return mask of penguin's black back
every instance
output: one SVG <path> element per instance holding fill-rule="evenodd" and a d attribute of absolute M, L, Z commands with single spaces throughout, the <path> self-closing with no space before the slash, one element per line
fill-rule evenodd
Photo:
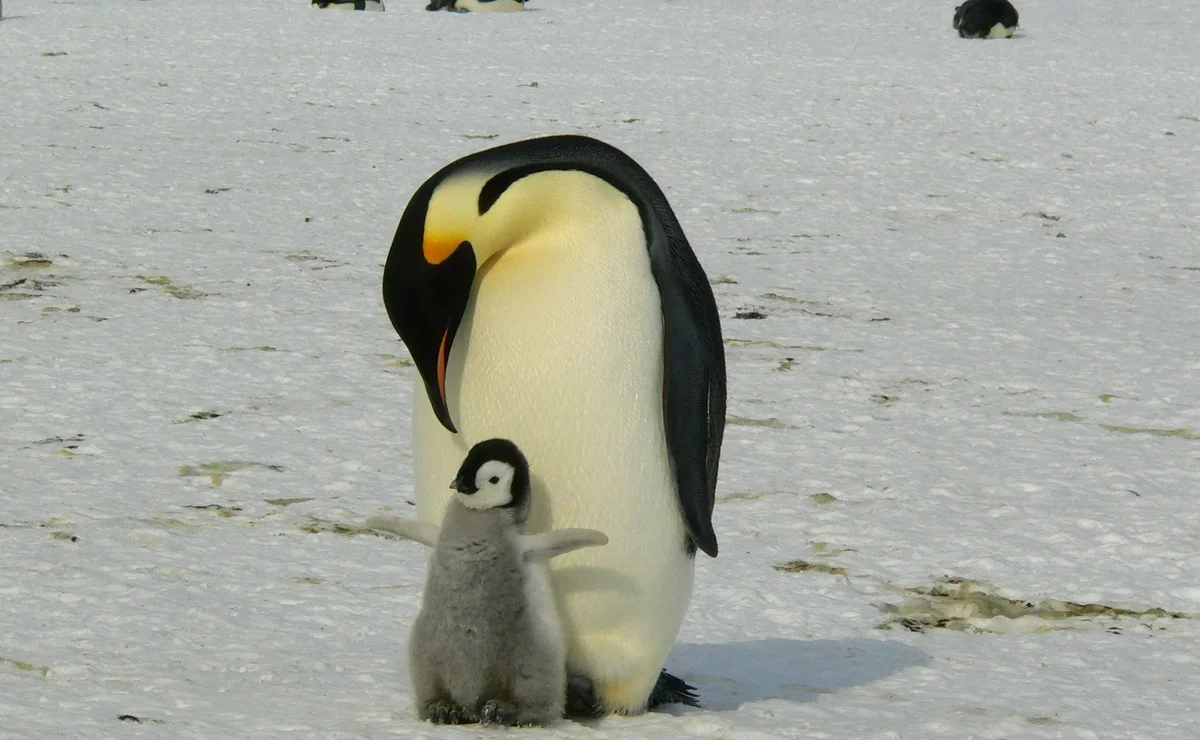
<path fill-rule="evenodd" d="M 1018 13 L 1009 0 L 966 0 L 956 8 L 953 25 L 962 38 L 984 38 L 996 24 L 1001 24 L 1006 28 L 1015 28 L 1018 24 Z"/>

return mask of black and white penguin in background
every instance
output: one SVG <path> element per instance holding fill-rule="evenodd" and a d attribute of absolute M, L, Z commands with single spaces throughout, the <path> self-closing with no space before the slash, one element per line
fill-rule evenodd
<path fill-rule="evenodd" d="M 445 10 L 453 12 L 510 12 L 523 10 L 526 0 L 431 0 L 426 9 L 430 11 Z"/>
<path fill-rule="evenodd" d="M 385 11 L 384 0 L 313 0 L 312 5 L 315 8 L 326 9 L 338 9 L 368 11 Z"/>
<path fill-rule="evenodd" d="M 1008 0 L 967 0 L 955 8 L 953 26 L 962 38 L 981 39 L 1011 38 L 1018 25 L 1018 13 Z"/>
<path fill-rule="evenodd" d="M 551 562 L 553 585 L 566 632 L 570 714 L 639 713 L 663 703 L 696 703 L 688 685 L 663 670 L 691 598 L 696 551 L 718 554 L 712 518 L 726 406 L 726 372 L 719 316 L 710 284 L 661 189 L 637 162 L 611 145 L 583 136 L 563 135 L 521 141 L 469 155 L 442 168 L 415 191 L 400 221 L 383 274 L 383 297 L 387 312 L 421 376 L 413 397 L 413 458 L 417 515 L 432 525 L 440 521 L 452 494 L 445 485 L 472 444 L 495 436 L 519 440 L 534 472 L 529 533 L 581 527 L 597 528 L 609 537 L 609 545 L 568 553 Z"/>

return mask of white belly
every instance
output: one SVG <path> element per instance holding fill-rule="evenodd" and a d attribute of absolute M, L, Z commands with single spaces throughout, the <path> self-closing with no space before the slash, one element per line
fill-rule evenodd
<path fill-rule="evenodd" d="M 489 437 L 508 437 L 524 451 L 531 465 L 534 503 L 526 532 L 571 527 L 597 528 L 611 538 L 607 546 L 579 550 L 552 560 L 553 583 L 562 612 L 571 669 L 598 681 L 617 682 L 621 693 L 648 693 L 673 644 L 691 593 L 694 561 L 684 553 L 684 529 L 675 496 L 663 429 L 661 308 L 635 208 L 621 196 L 596 209 L 597 222 L 556 229 L 499 255 L 481 270 L 448 364 L 446 386 L 451 415 L 461 434 L 452 435 L 437 423 L 420 382 L 415 392 L 414 445 L 418 515 L 425 521 L 439 522 L 450 495 L 449 485 L 470 446 Z M 600 245 L 598 235 L 627 234 Z"/>
<path fill-rule="evenodd" d="M 458 0 L 455 4 L 457 8 L 467 10 L 473 12 L 508 12 L 524 10 L 524 4 L 514 0 L 496 0 L 492 2 L 480 2 L 477 0 Z"/>
<path fill-rule="evenodd" d="M 1015 28 L 1006 28 L 1003 23 L 996 23 L 989 31 L 985 38 L 990 39 L 1011 38 L 1015 32 Z"/>

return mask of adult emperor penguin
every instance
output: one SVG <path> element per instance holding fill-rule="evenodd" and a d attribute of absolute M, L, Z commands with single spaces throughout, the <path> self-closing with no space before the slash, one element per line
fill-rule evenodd
<path fill-rule="evenodd" d="M 313 0 L 312 5 L 314 8 L 325 9 L 341 9 L 365 11 L 385 11 L 384 0 Z"/>
<path fill-rule="evenodd" d="M 417 189 L 401 218 L 383 273 L 383 298 L 389 317 L 411 354 L 425 389 L 414 397 L 413 434 L 417 515 L 426 522 L 439 522 L 450 495 L 444 485 L 471 444 L 494 436 L 520 440 L 535 474 L 528 532 L 590 526 L 608 534 L 610 546 L 570 553 L 554 560 L 552 578 L 566 630 L 572 713 L 638 713 L 663 702 L 695 702 L 686 684 L 662 670 L 690 601 L 696 549 L 716 557 L 717 543 L 711 520 L 725 417 L 726 377 L 719 317 L 710 285 L 661 189 L 634 160 L 608 144 L 583 136 L 563 135 L 521 141 L 479 152 L 445 166 Z"/>
<path fill-rule="evenodd" d="M 508 12 L 524 10 L 524 5 L 527 0 L 431 0 L 426 9 L 430 11 L 445 10 L 456 12 Z"/>
<path fill-rule="evenodd" d="M 1011 38 L 1017 28 L 1019 17 L 1017 11 L 1008 0 L 967 0 L 955 8 L 953 23 L 961 38 L 984 39 Z"/>

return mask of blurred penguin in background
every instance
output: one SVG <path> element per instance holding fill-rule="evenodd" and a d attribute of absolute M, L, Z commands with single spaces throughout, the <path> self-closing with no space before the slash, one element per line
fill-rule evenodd
<path fill-rule="evenodd" d="M 385 11 L 383 0 L 313 0 L 312 5 L 314 8 L 325 9 L 337 9 L 367 11 Z"/>
<path fill-rule="evenodd" d="M 953 26 L 962 38 L 982 39 L 1012 38 L 1018 24 L 1018 13 L 1008 0 L 967 0 L 955 8 Z"/>
<path fill-rule="evenodd" d="M 453 12 L 507 12 L 520 11 L 524 9 L 524 3 L 528 0 L 432 0 L 425 9 L 429 11 L 445 10 Z"/>

